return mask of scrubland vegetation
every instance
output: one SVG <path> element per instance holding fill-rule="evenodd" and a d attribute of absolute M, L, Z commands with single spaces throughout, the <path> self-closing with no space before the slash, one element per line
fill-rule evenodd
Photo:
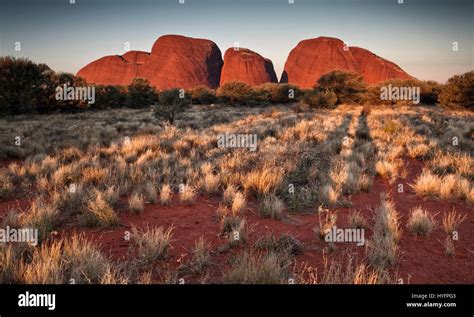
<path fill-rule="evenodd" d="M 356 284 L 399 283 L 398 269 L 406 258 L 405 249 L 412 241 L 439 239 L 439 252 L 429 253 L 439 262 L 454 260 L 462 245 L 472 241 L 471 228 L 474 199 L 473 114 L 464 108 L 447 109 L 439 106 L 395 104 L 385 105 L 370 97 L 375 88 L 366 86 L 353 74 L 334 72 L 322 77 L 315 89 L 304 91 L 290 85 L 267 84 L 253 88 L 241 83 L 228 83 L 215 91 L 203 86 L 187 92 L 177 90 L 155 93 L 144 81 L 136 80 L 123 96 L 119 88 L 101 87 L 105 92 L 104 100 L 112 100 L 109 93 L 117 96 L 115 105 L 148 105 L 137 109 L 114 109 L 68 113 L 24 114 L 34 110 L 18 110 L 18 115 L 0 118 L 0 199 L 2 227 L 33 227 L 39 229 L 40 241 L 36 247 L 23 243 L 0 243 L 0 283 L 178 283 L 181 278 L 194 283 L 352 283 Z M 325 235 L 335 226 L 365 230 L 365 248 L 325 242 Z M 424 82 L 422 99 L 426 105 L 440 97 L 465 103 L 461 97 L 448 97 L 453 85 L 464 84 L 469 73 L 450 81 L 445 87 Z M 258 138 L 257 149 L 217 146 L 218 136 L 224 134 L 255 134 Z M 4 105 L 17 97 L 9 96 L 2 105 L 9 115 L 16 112 Z M 101 243 L 103 238 L 116 247 L 117 254 Z M 416 268 L 410 267 L 408 274 L 417 277 Z M 26 62 L 21 67 L 34 67 Z M 453 94 L 463 94 L 458 88 Z"/>

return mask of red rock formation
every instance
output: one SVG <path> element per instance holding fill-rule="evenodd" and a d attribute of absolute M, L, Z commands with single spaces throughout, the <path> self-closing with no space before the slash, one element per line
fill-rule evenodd
<path fill-rule="evenodd" d="M 355 72 L 362 74 L 367 83 L 374 83 L 393 78 L 399 78 L 403 79 L 412 77 L 395 64 L 380 57 L 364 49 L 353 47 L 348 47 L 344 50 L 344 43 L 339 39 L 327 37 L 320 37 L 312 39 L 303 40 L 291 51 L 285 64 L 284 71 L 281 78 L 281 82 L 295 84 L 303 88 L 310 88 L 314 86 L 319 78 L 324 74 L 334 70 L 341 70 Z"/>
<path fill-rule="evenodd" d="M 192 88 L 201 85 L 205 85 L 213 88 L 218 86 L 223 62 L 220 50 L 215 43 L 209 40 L 201 39 L 197 39 L 175 35 L 167 35 L 161 37 L 154 43 L 149 61 L 144 68 L 142 73 L 143 77 L 149 79 L 151 84 L 159 89 L 180 88 Z"/>
<path fill-rule="evenodd" d="M 121 56 L 117 55 L 113 56 L 106 56 L 92 62 L 81 69 L 76 75 L 83 78 L 89 83 L 113 85 L 128 85 L 132 80 L 134 78 L 139 76 L 141 65 L 148 59 L 149 53 L 140 51 L 131 51 Z"/>
<path fill-rule="evenodd" d="M 375 83 L 389 79 L 397 78 L 398 79 L 408 79 L 413 78 L 402 70 L 399 66 L 392 62 L 382 58 L 369 51 L 368 50 L 356 47 L 349 47 L 352 54 L 356 60 L 358 72 L 363 75 L 364 78 L 367 83 Z"/>
<path fill-rule="evenodd" d="M 224 64 L 222 71 L 220 82 L 220 86 L 227 82 L 234 81 L 239 81 L 251 85 L 257 85 L 268 82 L 277 83 L 277 78 L 271 60 L 265 58 L 257 53 L 245 48 L 239 48 L 239 50 L 235 50 L 234 48 L 230 48 L 225 52 L 224 59 Z"/>
<path fill-rule="evenodd" d="M 200 85 L 206 85 L 210 87 L 218 87 L 222 65 L 221 52 L 215 43 L 209 40 L 192 38 L 175 35 L 167 35 L 159 38 L 154 44 L 151 53 L 134 51 L 128 52 L 122 56 L 108 56 L 97 60 L 87 65 L 78 72 L 77 76 L 83 77 L 87 82 L 92 83 L 116 85 L 127 85 L 136 77 L 141 77 L 149 80 L 151 85 L 159 89 L 182 88 L 188 89 Z"/>

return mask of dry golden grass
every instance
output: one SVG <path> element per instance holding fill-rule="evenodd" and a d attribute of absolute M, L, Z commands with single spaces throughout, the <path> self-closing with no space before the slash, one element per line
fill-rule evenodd
<path fill-rule="evenodd" d="M 173 227 L 169 227 L 166 231 L 163 227 L 155 228 L 151 228 L 147 226 L 142 229 L 132 226 L 131 238 L 134 243 L 136 250 L 139 259 L 147 263 L 157 260 L 163 259 L 167 257 L 169 248 L 171 247 L 172 235 Z"/>
<path fill-rule="evenodd" d="M 386 161 L 382 160 L 383 161 L 377 161 L 375 167 L 377 174 L 378 175 L 383 178 L 388 179 L 392 179 L 396 177 L 397 175 L 397 170 L 398 168 L 396 163 Z"/>
<path fill-rule="evenodd" d="M 444 214 L 442 221 L 443 227 L 445 231 L 448 235 L 452 235 L 454 233 L 453 232 L 457 231 L 460 224 L 466 219 L 466 215 L 462 216 L 459 214 L 453 209 L 451 212 L 445 213 Z"/>
<path fill-rule="evenodd" d="M 284 202 L 275 195 L 272 194 L 270 195 L 265 196 L 259 208 L 259 214 L 264 218 L 280 219 L 283 217 L 283 213 L 285 208 Z"/>
<path fill-rule="evenodd" d="M 395 264 L 398 260 L 400 251 L 398 244 L 402 232 L 399 226 L 399 216 L 394 206 L 393 202 L 383 195 L 382 194 L 380 205 L 376 208 L 374 216 L 375 220 L 372 239 L 367 244 L 367 254 L 370 264 L 376 267 L 381 268 Z"/>
<path fill-rule="evenodd" d="M 128 203 L 130 212 L 134 214 L 140 214 L 144 209 L 144 198 L 141 194 L 137 193 L 133 193 L 130 197 Z"/>
<path fill-rule="evenodd" d="M 236 264 L 227 272 L 225 274 L 223 278 L 224 283 L 231 284 L 280 284 L 287 283 L 286 272 L 289 264 L 287 259 L 276 253 L 244 253 L 236 260 Z"/>
<path fill-rule="evenodd" d="M 172 193 L 171 186 L 168 184 L 166 184 L 162 186 L 160 193 L 160 203 L 163 205 L 170 205 L 171 203 Z"/>
<path fill-rule="evenodd" d="M 197 273 L 201 273 L 207 268 L 211 265 L 210 244 L 206 243 L 203 237 L 201 236 L 198 241 L 196 241 L 192 251 L 191 268 L 193 272 Z"/>
<path fill-rule="evenodd" d="M 367 228 L 367 221 L 360 212 L 361 211 L 353 211 L 347 216 L 349 225 L 351 228 L 360 229 Z"/>
<path fill-rule="evenodd" d="M 330 259 L 327 254 L 323 254 L 323 261 L 324 267 L 321 273 L 318 270 L 304 263 L 299 266 L 295 266 L 293 270 L 296 281 L 299 284 L 357 284 L 355 285 L 366 284 L 397 284 L 397 274 L 392 274 L 388 271 L 380 268 L 374 268 L 362 261 L 358 263 L 355 261 L 352 255 L 344 253 L 340 256 Z"/>
<path fill-rule="evenodd" d="M 283 168 L 265 166 L 261 169 L 255 170 L 246 175 L 243 185 L 244 188 L 247 193 L 257 195 L 255 196 L 260 196 L 268 194 L 272 192 L 281 184 L 284 173 Z"/>
<path fill-rule="evenodd" d="M 402 160 L 407 156 L 424 161 L 425 169 L 412 186 L 418 195 L 448 200 L 459 199 L 474 204 L 473 171 L 474 162 L 468 153 L 472 153 L 472 115 L 464 112 L 440 111 L 435 107 L 400 108 L 380 107 L 358 118 L 361 106 L 342 106 L 337 109 L 295 113 L 283 106 L 271 111 L 264 107 L 241 108 L 215 107 L 187 110 L 174 126 L 157 126 L 148 110 L 130 110 L 122 109 L 99 112 L 38 116 L 2 123 L 0 138 L 1 151 L 0 158 L 10 155 L 26 159 L 20 164 L 14 163 L 0 170 L 0 200 L 26 196 L 44 203 L 28 216 L 11 213 L 2 222 L 12 224 L 27 221 L 41 228 L 45 239 L 54 227 L 59 216 L 66 218 L 78 215 L 80 224 L 107 227 L 118 224 L 117 210 L 123 208 L 119 198 L 143 195 L 142 204 L 157 202 L 156 188 L 160 188 L 159 199 L 161 204 L 170 205 L 172 197 L 172 188 L 178 188 L 181 183 L 189 184 L 179 196 L 183 203 L 193 203 L 197 191 L 208 195 L 223 192 L 223 206 L 218 213 L 222 231 L 230 246 L 245 244 L 251 227 L 242 216 L 244 197 L 239 191 L 262 200 L 278 193 L 281 204 L 270 203 L 268 210 L 278 218 L 285 205 L 295 211 L 321 204 L 326 207 L 344 206 L 348 195 L 362 190 L 370 193 L 372 178 L 375 174 L 391 180 L 399 174 L 403 177 Z M 399 255 L 398 241 L 401 233 L 398 216 L 389 203 L 382 203 L 381 211 L 376 212 L 374 233 L 367 250 L 370 265 L 380 267 L 396 263 Z M 64 260 L 65 243 L 61 248 L 59 259 L 54 259 L 54 247 L 45 245 L 53 253 L 50 259 L 39 252 L 31 257 L 38 266 L 38 272 L 26 262 L 21 265 L 30 280 L 44 282 L 58 280 L 66 283 L 72 271 Z M 107 264 L 94 273 L 82 263 L 87 277 L 75 270 L 76 279 L 96 283 L 120 283 L 137 281 L 138 276 L 127 276 L 105 260 Z M 246 149 L 216 148 L 216 136 L 221 133 L 257 133 L 259 151 L 251 152 Z M 328 275 L 327 281 L 372 282 L 376 280 L 370 267 L 362 263 L 360 268 Z M 19 280 L 14 266 L 20 268 L 17 250 L 0 252 L 0 258 L 7 268 L 2 278 L 7 281 Z M 408 219 L 407 226 L 409 231 L 425 232 L 427 213 Z M 36 135 L 19 148 L 11 147 L 11 141 L 15 135 Z M 364 221 L 360 214 L 352 213 L 348 219 L 351 226 L 361 227 Z M 462 217 L 445 216 L 447 227 L 457 228 Z M 325 233 L 333 220 L 323 218 L 318 233 Z M 92 251 L 78 251 L 82 258 L 101 259 Z M 287 194 L 289 184 L 295 185 L 295 195 Z M 459 146 L 452 145 L 452 135 L 459 136 Z M 75 192 L 68 191 L 71 184 L 75 184 Z M 49 260 L 51 264 L 51 272 L 45 267 Z M 244 239 L 235 240 L 234 232 Z"/>
<path fill-rule="evenodd" d="M 214 175 L 211 173 L 207 173 L 209 174 L 205 174 L 203 181 L 204 186 L 203 186 L 206 193 L 210 194 L 214 194 L 218 192 L 219 192 L 220 180 L 220 176 L 218 175 Z"/>
<path fill-rule="evenodd" d="M 440 178 L 427 170 L 423 170 L 423 171 L 418 177 L 413 185 L 411 185 L 416 193 L 421 196 L 436 196 L 439 191 L 439 186 L 441 182 Z"/>
<path fill-rule="evenodd" d="M 191 186 L 186 184 L 187 185 L 183 185 L 180 191 L 180 201 L 183 203 L 187 204 L 191 204 L 194 202 L 196 194 L 195 188 Z"/>
<path fill-rule="evenodd" d="M 82 213 L 80 217 L 80 221 L 83 225 L 87 226 L 91 226 L 108 227 L 117 225 L 119 221 L 118 216 L 112 208 L 107 202 L 101 192 L 96 192 L 95 197 L 89 200 L 86 210 Z"/>
<path fill-rule="evenodd" d="M 231 208 L 232 213 L 235 215 L 242 213 L 246 206 L 246 199 L 244 195 L 240 192 L 236 192 L 234 196 Z"/>
<path fill-rule="evenodd" d="M 231 206 L 234 200 L 235 194 L 236 196 L 237 191 L 236 187 L 233 185 L 231 184 L 227 186 L 223 194 L 223 203 L 229 206 Z"/>
<path fill-rule="evenodd" d="M 319 208 L 318 213 L 319 223 L 318 221 L 318 226 L 314 228 L 314 231 L 319 239 L 323 241 L 327 233 L 335 226 L 337 219 L 337 215 L 335 211 L 324 210 L 321 208 Z M 323 219 L 322 217 L 323 212 L 325 215 Z"/>
<path fill-rule="evenodd" d="M 57 209 L 52 205 L 47 204 L 42 199 L 38 199 L 33 201 L 29 209 L 26 213 L 23 219 L 23 224 L 27 227 L 38 229 L 39 239 L 41 241 L 47 238 L 49 234 L 54 228 L 58 221 L 59 213 Z"/>
<path fill-rule="evenodd" d="M 426 210 L 420 207 L 416 207 L 410 211 L 409 218 L 407 223 L 407 227 L 409 231 L 416 235 L 421 236 L 426 236 L 430 234 L 434 230 L 436 226 L 436 222 L 433 215 L 432 215 Z"/>

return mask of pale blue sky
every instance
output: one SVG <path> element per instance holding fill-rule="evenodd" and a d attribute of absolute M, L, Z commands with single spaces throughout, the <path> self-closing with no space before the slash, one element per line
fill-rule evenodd
<path fill-rule="evenodd" d="M 217 43 L 222 53 L 236 41 L 243 47 L 249 48 L 272 60 L 279 78 L 289 52 L 300 40 L 322 36 L 330 36 L 339 38 L 351 45 L 365 48 L 396 63 L 413 76 L 422 79 L 431 79 L 443 82 L 452 75 L 474 69 L 474 0 L 404 0 L 404 4 L 398 4 L 398 0 L 297 0 L 291 5 L 285 0 L 185 0 L 185 4 L 179 4 L 177 0 L 76 0 L 76 4 L 70 4 L 68 0 L 0 0 L 0 47 L 2 56 L 9 55 L 27 57 L 36 62 L 44 62 L 55 70 L 75 73 L 85 64 L 102 56 L 124 53 L 124 42 L 129 42 L 133 50 L 150 51 L 155 40 L 163 34 L 176 34 L 210 39 Z M 459 42 L 459 51 L 452 51 L 453 41 Z M 21 43 L 21 51 L 15 51 L 14 45 L 17 41 Z"/>

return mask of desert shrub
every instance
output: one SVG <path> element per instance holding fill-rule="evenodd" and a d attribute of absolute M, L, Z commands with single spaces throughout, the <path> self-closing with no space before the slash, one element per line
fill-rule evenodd
<path fill-rule="evenodd" d="M 420 89 L 420 103 L 430 105 L 437 103 L 442 86 L 438 83 L 434 81 L 422 81 L 415 79 L 391 79 L 375 84 L 373 84 L 368 87 L 363 99 L 364 103 L 391 105 L 413 105 L 413 101 L 399 100 L 382 100 L 381 97 L 382 87 L 414 87 Z"/>
<path fill-rule="evenodd" d="M 163 227 L 155 228 L 149 228 L 148 226 L 143 229 L 139 229 L 132 225 L 132 233 L 131 237 L 140 259 L 147 263 L 151 262 L 155 260 L 163 259 L 167 257 L 171 242 L 172 236 L 173 227 L 169 227 L 166 231 Z"/>
<path fill-rule="evenodd" d="M 381 160 L 376 162 L 375 168 L 377 175 L 378 175 L 383 178 L 388 179 L 392 179 L 397 176 L 397 164 L 395 163 L 383 160 Z"/>
<path fill-rule="evenodd" d="M 261 238 L 254 243 L 254 248 L 258 250 L 265 250 L 271 252 L 281 253 L 291 255 L 295 255 L 300 254 L 303 250 L 303 246 L 302 242 L 295 238 L 291 235 L 285 234 L 282 235 L 277 239 L 274 234 L 270 234 Z"/>
<path fill-rule="evenodd" d="M 158 103 L 159 104 L 155 105 L 154 112 L 155 117 L 160 120 L 163 120 L 171 124 L 173 124 L 177 114 L 185 110 L 191 103 L 191 99 L 189 95 L 184 92 L 184 90 L 176 89 L 160 92 L 158 99 Z"/>
<path fill-rule="evenodd" d="M 81 214 L 79 219 L 81 224 L 85 226 L 90 226 L 109 227 L 114 226 L 118 224 L 118 217 L 117 215 L 110 205 L 109 205 L 101 192 L 96 192 L 93 198 L 89 201 L 87 205 L 87 209 Z"/>
<path fill-rule="evenodd" d="M 145 197 L 147 202 L 153 204 L 155 204 L 157 201 L 158 200 L 157 193 L 156 189 L 152 182 L 147 182 L 143 188 L 144 196 Z"/>
<path fill-rule="evenodd" d="M 70 87 L 82 86 L 86 86 L 86 82 L 81 78 L 68 73 L 56 73 L 44 64 L 37 64 L 27 59 L 7 56 L 5 57 L 0 57 L 0 115 L 14 115 L 37 112 L 44 113 L 56 110 L 71 110 L 88 107 L 87 101 L 69 100 L 60 100 L 56 98 L 56 87 L 66 84 Z"/>
<path fill-rule="evenodd" d="M 453 232 L 457 231 L 460 224 L 466 219 L 466 215 L 462 216 L 459 214 L 454 210 L 451 212 L 445 213 L 442 221 L 443 227 L 445 231 L 448 235 L 452 235 L 454 233 Z"/>
<path fill-rule="evenodd" d="M 283 212 L 285 207 L 283 201 L 273 194 L 266 196 L 263 200 L 259 209 L 259 214 L 264 218 L 281 219 L 283 216 Z"/>
<path fill-rule="evenodd" d="M 283 179 L 284 171 L 283 169 L 269 166 L 264 166 L 260 169 L 254 170 L 247 174 L 243 182 L 243 186 L 246 193 L 253 194 L 258 197 L 275 191 L 281 183 Z"/>
<path fill-rule="evenodd" d="M 5 173 L 1 173 L 3 174 L 0 174 L 0 199 L 5 199 L 11 197 L 14 191 L 14 186 L 11 180 L 11 177 Z"/>
<path fill-rule="evenodd" d="M 246 206 L 246 199 L 244 195 L 240 192 L 236 192 L 234 196 L 233 197 L 232 205 L 231 206 L 231 210 L 234 215 L 236 215 L 242 212 Z"/>
<path fill-rule="evenodd" d="M 234 200 L 235 194 L 236 196 L 237 191 L 236 187 L 233 185 L 231 184 L 227 186 L 223 194 L 223 201 L 225 205 L 231 206 Z"/>
<path fill-rule="evenodd" d="M 161 189 L 160 194 L 160 201 L 161 205 L 169 205 L 171 202 L 172 194 L 172 190 L 170 185 L 168 184 L 164 184 Z"/>
<path fill-rule="evenodd" d="M 123 107 L 127 105 L 127 94 L 123 86 L 99 85 L 95 85 L 95 92 L 96 96 L 95 99 L 95 103 L 90 107 L 104 109 L 108 108 L 116 108 Z"/>
<path fill-rule="evenodd" d="M 196 196 L 196 192 L 194 187 L 186 184 L 185 186 L 184 184 L 180 190 L 180 200 L 182 203 L 189 204 L 193 203 Z"/>
<path fill-rule="evenodd" d="M 302 95 L 302 92 L 297 86 L 289 84 L 265 83 L 258 86 L 254 87 L 255 92 L 262 97 L 258 98 L 275 104 L 297 102 Z"/>
<path fill-rule="evenodd" d="M 425 210 L 420 207 L 416 207 L 410 211 L 410 215 L 408 220 L 407 227 L 413 234 L 420 236 L 427 236 L 434 229 L 436 225 L 436 221 L 435 221 L 433 216 L 426 210 Z"/>
<path fill-rule="evenodd" d="M 337 97 L 336 104 L 358 102 L 362 100 L 363 94 L 366 90 L 366 85 L 361 75 L 354 73 L 335 70 L 323 75 L 319 78 L 317 84 L 317 88 L 321 89 L 324 92 L 332 91 Z"/>
<path fill-rule="evenodd" d="M 350 228 L 360 229 L 365 228 L 367 228 L 367 222 L 366 220 L 360 212 L 361 211 L 352 211 L 348 216 L 348 221 Z"/>
<path fill-rule="evenodd" d="M 250 233 L 250 229 L 247 224 L 246 219 L 241 217 L 232 215 L 233 219 L 235 220 L 231 223 L 229 232 L 226 234 L 228 241 L 227 246 L 231 248 L 234 247 L 244 245 L 246 244 Z"/>
<path fill-rule="evenodd" d="M 132 194 L 129 199 L 129 208 L 131 213 L 136 214 L 140 214 L 144 209 L 144 197 L 140 194 L 136 192 Z"/>
<path fill-rule="evenodd" d="M 421 103 L 429 105 L 433 105 L 437 103 L 443 86 L 442 85 L 435 81 L 423 81 L 421 87 L 420 95 L 420 99 Z"/>
<path fill-rule="evenodd" d="M 202 236 L 196 241 L 192 251 L 191 270 L 196 273 L 200 273 L 211 265 L 210 244 L 206 243 Z"/>
<path fill-rule="evenodd" d="M 7 56 L 5 57 L 0 57 L 0 114 L 7 115 L 13 115 L 38 111 L 47 110 L 54 94 L 54 73 L 46 64 L 36 64 L 27 59 Z"/>
<path fill-rule="evenodd" d="M 311 108 L 331 108 L 335 106 L 337 102 L 337 95 L 332 91 L 325 91 L 318 88 L 314 89 L 306 92 L 301 99 L 302 103 L 307 105 Z"/>
<path fill-rule="evenodd" d="M 448 107 L 466 107 L 470 109 L 474 109 L 474 71 L 470 71 L 461 75 L 456 75 L 450 78 L 446 84 L 443 87 L 439 96 L 439 101 L 441 105 Z"/>
<path fill-rule="evenodd" d="M 49 234 L 54 228 L 58 222 L 59 214 L 58 210 L 52 205 L 50 205 L 39 199 L 33 202 L 24 220 L 25 225 L 33 228 L 38 229 L 38 238 L 40 242 L 47 238 Z"/>
<path fill-rule="evenodd" d="M 327 256 L 324 256 L 324 268 L 322 274 L 318 274 L 319 272 L 314 268 L 305 266 L 302 271 L 296 272 L 297 280 L 299 284 L 361 284 L 395 284 L 398 282 L 396 274 L 391 274 L 388 270 L 380 269 L 375 269 L 363 262 L 359 263 L 355 262 L 352 255 L 344 254 L 343 260 L 339 259 L 335 259 L 329 260 Z"/>
<path fill-rule="evenodd" d="M 62 257 L 65 264 L 65 274 L 68 278 L 68 283 L 72 278 L 76 284 L 99 283 L 106 270 L 111 268 L 109 261 L 105 256 L 101 254 L 97 247 L 89 240 L 87 240 L 82 236 L 77 236 L 75 235 L 71 238 L 66 240 L 64 244 Z"/>
<path fill-rule="evenodd" d="M 216 92 L 203 84 L 192 89 L 190 92 L 191 97 L 194 104 L 208 104 L 215 103 L 217 99 L 216 98 Z"/>
<path fill-rule="evenodd" d="M 319 239 L 324 241 L 326 236 L 335 225 L 337 220 L 337 216 L 336 212 L 332 212 L 328 210 L 324 210 L 320 208 L 319 207 L 318 214 L 318 226 L 313 229 L 316 235 Z M 323 211 L 325 214 L 324 219 L 322 216 Z"/>
<path fill-rule="evenodd" d="M 118 275 L 117 269 L 108 258 L 101 254 L 97 247 L 90 241 L 81 236 L 74 235 L 71 238 L 46 244 L 43 244 L 32 253 L 31 260 L 25 259 L 20 259 L 17 272 L 18 282 L 29 284 L 52 284 L 69 283 L 74 282 L 74 284 L 94 284 L 101 283 L 105 276 L 109 274 Z"/>
<path fill-rule="evenodd" d="M 255 99 L 256 99 L 256 95 L 252 87 L 242 82 L 228 82 L 223 85 L 219 87 L 217 91 L 217 95 L 220 101 L 224 103 L 227 103 L 231 105 L 254 105 L 257 103 Z"/>
<path fill-rule="evenodd" d="M 373 266 L 381 268 L 395 264 L 398 260 L 400 251 L 399 249 L 398 242 L 401 236 L 401 231 L 399 225 L 399 216 L 397 211 L 395 210 L 394 203 L 386 197 L 382 196 L 380 205 L 375 209 L 375 224 L 374 224 L 372 240 L 368 242 L 367 254 L 370 262 Z"/>
<path fill-rule="evenodd" d="M 428 170 L 424 169 L 420 175 L 417 178 L 412 186 L 417 195 L 424 196 L 436 196 L 439 191 L 439 186 L 441 183 L 441 178 L 436 175 L 432 173 Z"/>
<path fill-rule="evenodd" d="M 131 83 L 127 88 L 127 94 L 126 103 L 127 107 L 132 108 L 139 108 L 148 107 L 152 105 L 156 102 L 157 98 L 157 94 L 155 88 L 151 87 L 149 81 L 145 79 L 141 78 L 134 78 Z"/>
<path fill-rule="evenodd" d="M 215 175 L 211 173 L 206 173 L 204 176 L 202 181 L 203 183 L 204 190 L 209 194 L 214 194 L 218 192 L 219 191 L 220 181 L 220 177 L 219 175 Z"/>
<path fill-rule="evenodd" d="M 286 257 L 280 254 L 271 252 L 269 253 L 263 253 L 255 254 L 245 253 L 239 257 L 233 267 L 224 276 L 224 282 L 230 284 L 280 284 L 285 283 L 287 273 L 287 269 L 290 263 Z"/>

